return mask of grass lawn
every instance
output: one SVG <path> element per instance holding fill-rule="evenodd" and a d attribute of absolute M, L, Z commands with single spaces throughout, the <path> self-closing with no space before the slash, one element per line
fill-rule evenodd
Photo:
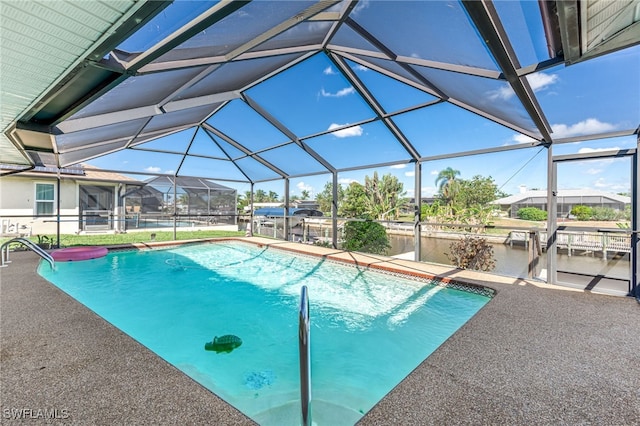
<path fill-rule="evenodd" d="M 497 218 L 492 218 L 491 223 L 492 226 L 521 228 L 546 228 L 547 222 L 545 221 L 530 221 L 512 218 L 505 218 L 495 217 Z M 485 230 L 485 234 L 492 235 L 509 235 L 510 229 L 504 229 L 502 228 L 496 229 L 489 228 Z"/>
<path fill-rule="evenodd" d="M 152 242 L 151 234 L 155 234 L 155 238 L 153 241 L 173 241 L 173 231 L 156 231 L 154 232 L 133 232 L 118 234 L 94 234 L 86 235 L 64 234 L 60 235 L 60 247 L 80 246 L 109 245 Z M 199 231 L 177 231 L 177 240 L 182 240 L 236 236 L 244 236 L 245 232 L 233 231 L 222 231 L 203 230 Z M 55 244 L 56 240 L 56 235 L 46 235 L 47 239 Z M 38 244 L 38 236 L 33 236 L 28 239 Z M 0 243 L 10 240 L 8 238 L 0 240 Z M 43 240 L 43 235 L 39 237 Z"/>

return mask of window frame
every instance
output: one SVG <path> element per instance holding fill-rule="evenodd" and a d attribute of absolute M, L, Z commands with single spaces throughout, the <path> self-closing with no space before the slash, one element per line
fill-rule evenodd
<path fill-rule="evenodd" d="M 34 203 L 33 208 L 34 216 L 39 217 L 49 216 L 56 214 L 56 185 L 53 183 L 40 181 L 36 181 L 34 184 Z M 53 187 L 53 198 L 50 200 L 38 199 L 38 185 L 47 185 Z M 40 213 L 38 207 L 40 203 L 51 203 L 51 213 Z"/>

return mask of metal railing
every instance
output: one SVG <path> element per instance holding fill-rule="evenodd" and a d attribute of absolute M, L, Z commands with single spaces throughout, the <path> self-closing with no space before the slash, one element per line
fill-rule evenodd
<path fill-rule="evenodd" d="M 14 238 L 2 244 L 0 248 L 1 256 L 0 267 L 4 267 L 11 262 L 9 259 L 9 248 L 10 244 L 15 243 L 20 243 L 33 251 L 49 263 L 51 269 L 55 269 L 55 262 L 53 258 L 46 252 L 41 248 L 29 240 L 24 238 L 18 237 L 19 238 Z"/>
<path fill-rule="evenodd" d="M 301 291 L 301 295 L 299 315 L 299 341 L 300 375 L 301 407 L 301 425 L 306 426 L 311 425 L 311 379 L 310 350 L 310 330 L 309 307 L 307 291 L 307 287 L 303 285 Z"/>
<path fill-rule="evenodd" d="M 609 251 L 631 253 L 631 234 L 627 231 L 619 231 L 601 230 L 599 231 L 558 231 L 556 235 L 556 244 L 558 248 L 568 249 L 567 250 L 570 257 L 574 250 L 585 251 L 601 252 L 605 254 Z M 547 231 L 541 232 L 541 240 L 546 248 L 547 235 Z"/>

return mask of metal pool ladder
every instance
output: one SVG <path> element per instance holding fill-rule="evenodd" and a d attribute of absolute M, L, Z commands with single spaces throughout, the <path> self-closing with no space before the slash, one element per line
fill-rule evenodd
<path fill-rule="evenodd" d="M 49 263 L 51 269 L 55 269 L 55 262 L 53 258 L 46 252 L 41 248 L 29 240 L 21 237 L 17 237 L 10 240 L 2 244 L 0 248 L 1 256 L 0 267 L 6 267 L 9 262 L 10 264 L 9 255 L 9 248 L 10 244 L 15 243 L 20 243 L 25 246 L 29 249 L 33 251 Z"/>
<path fill-rule="evenodd" d="M 310 332 L 309 305 L 307 292 L 307 288 L 304 284 L 301 289 L 301 295 L 299 315 L 299 348 L 300 370 L 301 413 L 301 422 L 302 426 L 306 426 L 311 425 L 311 403 L 310 350 Z"/>

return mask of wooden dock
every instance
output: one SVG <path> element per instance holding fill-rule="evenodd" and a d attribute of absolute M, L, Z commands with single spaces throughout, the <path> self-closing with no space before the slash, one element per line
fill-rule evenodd
<path fill-rule="evenodd" d="M 596 253 L 601 252 L 605 258 L 608 252 L 620 253 L 630 253 L 631 249 L 631 236 L 623 233 L 601 232 L 576 232 L 558 231 L 556 245 L 558 249 L 565 249 L 570 257 L 576 251 Z M 547 231 L 540 231 L 540 238 L 542 247 L 546 249 L 547 241 Z"/>

